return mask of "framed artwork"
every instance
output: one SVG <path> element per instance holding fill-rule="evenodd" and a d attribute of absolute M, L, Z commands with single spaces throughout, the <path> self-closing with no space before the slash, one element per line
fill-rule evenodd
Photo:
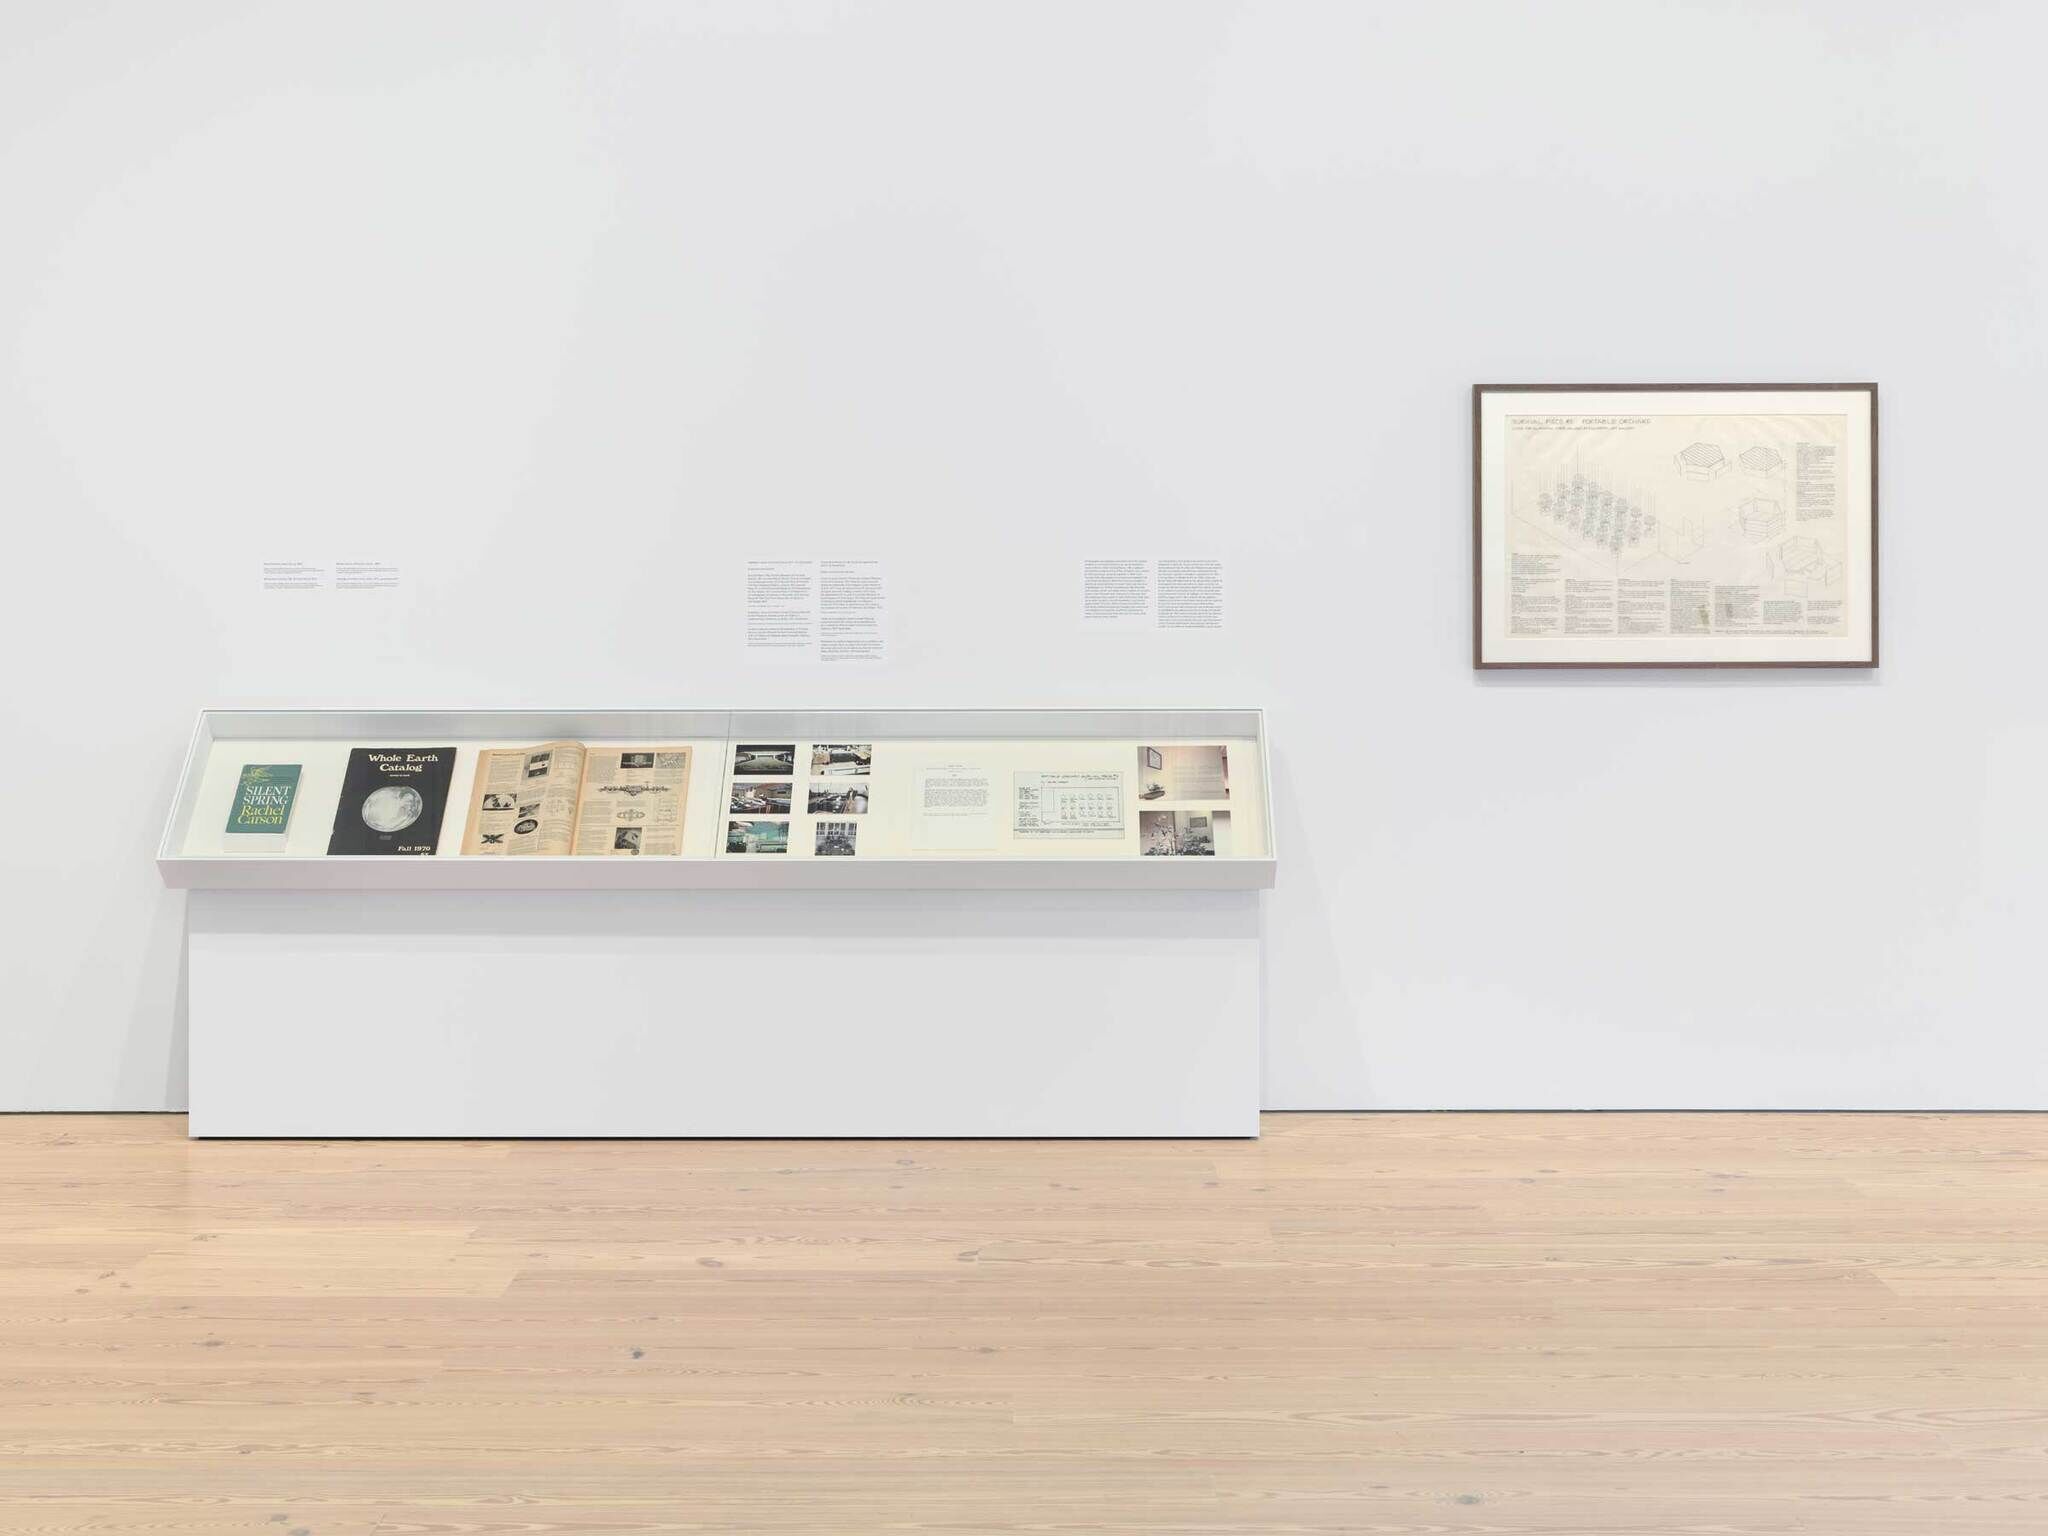
<path fill-rule="evenodd" d="M 1546 667 L 1875 667 L 1878 662 L 1877 391 L 1875 384 L 1775 384 L 1477 385 L 1473 394 L 1474 666 L 1481 669 Z"/>

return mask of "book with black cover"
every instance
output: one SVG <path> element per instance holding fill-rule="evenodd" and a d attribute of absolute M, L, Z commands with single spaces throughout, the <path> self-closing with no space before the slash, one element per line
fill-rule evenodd
<path fill-rule="evenodd" d="M 329 855 L 434 855 L 457 755 L 454 747 L 352 748 L 328 849 Z"/>

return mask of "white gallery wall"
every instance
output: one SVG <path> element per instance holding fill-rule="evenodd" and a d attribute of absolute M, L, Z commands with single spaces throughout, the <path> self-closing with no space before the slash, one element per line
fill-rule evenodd
<path fill-rule="evenodd" d="M 159 888 L 151 853 L 200 706 L 1264 705 L 1274 741 L 1281 881 L 1268 900 L 1266 1102 L 1275 1107 L 1659 1106 L 2048 1107 L 2048 786 L 2042 595 L 2048 588 L 2048 195 L 2040 169 L 2048 15 L 2026 3 L 966 4 L 100 4 L 14 0 L 0 11 L 0 523 L 5 529 L 0 1108 L 170 1108 L 184 1102 L 180 898 Z M 1880 383 L 1883 669 L 1874 673 L 1474 675 L 1469 668 L 1469 386 L 1476 381 L 1839 380 Z M 879 664 L 761 667 L 743 653 L 743 561 L 820 554 L 887 562 L 891 643 Z M 1225 561 L 1226 629 L 1103 636 L 1079 628 L 1081 560 L 1138 554 Z M 264 560 L 392 562 L 395 589 L 264 591 Z"/>

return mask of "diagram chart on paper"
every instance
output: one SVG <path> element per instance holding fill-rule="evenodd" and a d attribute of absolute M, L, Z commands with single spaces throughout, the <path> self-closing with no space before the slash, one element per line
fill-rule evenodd
<path fill-rule="evenodd" d="M 1848 422 L 1840 415 L 1509 415 L 1506 424 L 1508 630 L 1517 637 L 1761 635 L 1829 637 L 1848 633 L 1844 575 L 1848 560 L 1844 483 Z"/>

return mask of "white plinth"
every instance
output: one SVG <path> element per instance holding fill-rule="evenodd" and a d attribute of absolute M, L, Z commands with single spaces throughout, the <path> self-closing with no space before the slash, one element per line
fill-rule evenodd
<path fill-rule="evenodd" d="M 598 890 L 552 892 L 195 890 L 189 899 L 191 1133 L 196 1136 L 857 1136 L 861 1137 L 1248 1136 L 1257 1134 L 1261 976 L 1260 906 L 1256 891 Z"/>

